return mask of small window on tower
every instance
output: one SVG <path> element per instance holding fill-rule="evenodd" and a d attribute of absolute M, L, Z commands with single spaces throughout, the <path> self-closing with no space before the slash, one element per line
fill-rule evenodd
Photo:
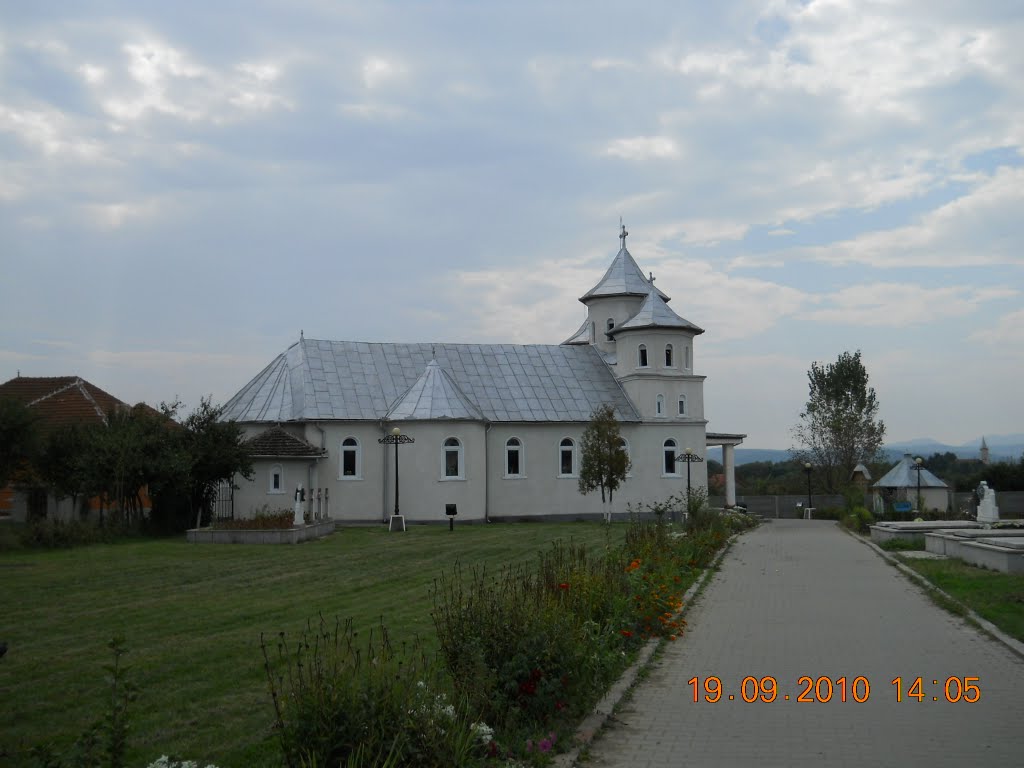
<path fill-rule="evenodd" d="M 638 349 L 638 367 L 643 368 L 648 367 L 647 349 L 645 345 L 641 344 Z"/>
<path fill-rule="evenodd" d="M 667 344 L 665 348 L 665 367 L 669 368 L 673 367 L 673 347 L 671 344 Z"/>

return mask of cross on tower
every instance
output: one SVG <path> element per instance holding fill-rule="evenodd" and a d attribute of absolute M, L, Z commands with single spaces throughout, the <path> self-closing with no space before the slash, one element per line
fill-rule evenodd
<path fill-rule="evenodd" d="M 624 250 L 626 238 L 629 234 L 625 227 L 620 220 L 620 224 L 621 230 L 619 237 L 621 241 L 621 246 Z"/>

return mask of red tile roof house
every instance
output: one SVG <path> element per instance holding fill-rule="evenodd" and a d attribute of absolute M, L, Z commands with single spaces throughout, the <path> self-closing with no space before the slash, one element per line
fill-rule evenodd
<path fill-rule="evenodd" d="M 130 409 L 129 405 L 91 383 L 75 376 L 49 377 L 25 377 L 19 376 L 0 384 L 0 398 L 11 398 L 25 405 L 38 416 L 43 433 L 68 424 L 106 424 L 108 412 L 123 409 Z M 99 499 L 80 500 L 81 510 L 74 510 L 71 498 L 57 499 L 52 495 L 37 491 L 27 491 L 9 486 L 0 490 L 0 519 L 6 517 L 17 522 L 24 522 L 31 512 L 35 515 L 55 519 L 67 520 L 82 516 L 90 516 L 99 509 Z M 149 500 L 143 495 L 144 506 L 148 512 Z"/>

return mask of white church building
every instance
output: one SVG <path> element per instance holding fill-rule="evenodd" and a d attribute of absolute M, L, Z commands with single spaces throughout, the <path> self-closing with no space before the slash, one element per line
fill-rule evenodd
<path fill-rule="evenodd" d="M 695 341 L 704 331 L 669 308 L 669 298 L 641 270 L 625 246 L 627 231 L 622 227 L 620 248 L 601 280 L 580 298 L 588 313 L 580 329 L 563 343 L 550 345 L 389 343 L 301 339 L 279 355 L 226 404 L 222 418 L 236 421 L 253 442 L 255 477 L 251 482 L 237 476 L 230 504 L 235 517 L 248 517 L 263 509 L 292 509 L 297 488 L 302 487 L 305 508 L 315 516 L 327 515 L 341 522 L 386 522 L 395 508 L 395 445 L 380 442 L 398 430 L 413 441 L 398 445 L 399 510 L 408 522 L 445 521 L 446 505 L 455 504 L 459 521 L 598 518 L 603 510 L 599 491 L 583 497 L 578 490 L 581 438 L 595 407 L 612 404 L 631 463 L 629 475 L 613 499 L 615 512 L 685 494 L 688 468 L 692 488 L 707 487 L 706 463 L 685 463 L 676 457 L 688 451 L 704 459 L 708 446 L 723 446 L 727 507 L 735 503 L 733 450 L 745 435 L 708 433 L 704 409 L 704 376 L 698 374 Z"/>

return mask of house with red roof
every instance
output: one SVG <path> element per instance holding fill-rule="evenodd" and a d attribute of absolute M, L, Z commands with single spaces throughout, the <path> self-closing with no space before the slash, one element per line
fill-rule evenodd
<path fill-rule="evenodd" d="M 0 384 L 0 398 L 9 398 L 21 403 L 37 416 L 40 430 L 44 436 L 58 428 L 73 424 L 107 424 L 108 413 L 132 407 L 92 383 L 76 376 L 46 377 L 24 377 L 20 375 Z M 70 498 L 58 499 L 41 489 L 27 490 L 10 486 L 0 490 L 0 517 L 7 517 L 16 521 L 23 521 L 33 516 L 67 520 L 80 516 L 87 516 L 99 508 L 99 499 L 80 500 L 80 509 L 76 510 Z"/>

